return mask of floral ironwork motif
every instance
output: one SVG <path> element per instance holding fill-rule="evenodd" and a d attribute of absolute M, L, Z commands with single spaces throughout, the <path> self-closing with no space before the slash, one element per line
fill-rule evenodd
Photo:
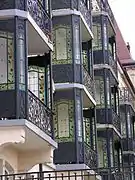
<path fill-rule="evenodd" d="M 86 165 L 90 167 L 90 168 L 93 167 L 91 168 L 96 168 L 97 166 L 97 158 L 96 154 L 90 147 L 90 145 L 89 147 L 86 143 L 85 146 L 85 161 Z"/>
<path fill-rule="evenodd" d="M 30 14 L 36 22 L 38 25 L 42 30 L 48 37 L 51 41 L 51 20 L 49 16 L 45 10 L 44 6 L 41 4 L 39 0 L 34 1 L 32 0 L 27 0 L 27 7 Z"/>
<path fill-rule="evenodd" d="M 116 76 L 117 76 L 117 61 L 113 59 L 113 58 L 110 52 L 109 53 L 109 64 L 112 68 Z"/>
<path fill-rule="evenodd" d="M 122 87 L 124 88 L 120 88 L 119 93 L 119 100 L 121 104 L 124 104 L 125 102 L 131 104 L 132 104 L 132 105 L 135 110 L 135 103 L 134 98 L 131 94 L 130 90 L 126 87 Z"/>
<path fill-rule="evenodd" d="M 80 3 L 80 11 L 82 15 L 90 29 L 91 29 L 91 17 L 90 12 L 87 8 L 83 0 L 81 0 Z"/>
<path fill-rule="evenodd" d="M 117 130 L 119 133 L 120 131 L 120 117 L 116 114 L 117 113 L 112 110 L 112 122 L 114 126 Z"/>
<path fill-rule="evenodd" d="M 45 104 L 40 101 L 30 90 L 28 94 L 29 104 L 29 121 L 36 125 L 37 126 L 47 134 L 52 137 L 52 122 L 53 116 L 51 110 L 45 106 Z"/>
<path fill-rule="evenodd" d="M 95 84 L 93 79 L 92 78 L 89 74 L 87 70 L 83 67 L 83 83 L 86 87 L 86 88 L 88 91 L 92 96 L 93 97 L 95 97 L 94 92 L 94 88 Z"/>

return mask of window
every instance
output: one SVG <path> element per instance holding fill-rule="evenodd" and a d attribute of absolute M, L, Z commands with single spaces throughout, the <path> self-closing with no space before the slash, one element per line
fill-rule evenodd
<path fill-rule="evenodd" d="M 94 24 L 93 27 L 94 40 L 93 41 L 93 50 L 101 50 L 102 48 L 102 39 L 101 35 L 102 37 L 101 32 L 101 25 L 99 24 Z"/>
<path fill-rule="evenodd" d="M 25 84 L 25 59 L 24 44 L 24 40 L 20 37 L 18 41 L 18 56 L 20 57 L 18 57 L 20 60 L 20 82 L 21 84 Z"/>
<path fill-rule="evenodd" d="M 39 97 L 39 85 L 38 78 L 39 80 L 38 74 L 39 73 L 35 71 L 34 73 L 34 71 L 30 71 L 28 74 L 28 86 L 32 93 L 36 95 L 35 96 Z"/>
<path fill-rule="evenodd" d="M 93 149 L 96 150 L 96 130 L 95 123 L 95 119 L 96 118 L 92 117 L 92 135 L 93 145 Z"/>
<path fill-rule="evenodd" d="M 110 106 L 110 82 L 108 76 L 106 79 L 106 84 L 107 98 L 107 104 L 109 108 Z"/>
<path fill-rule="evenodd" d="M 0 38 L 0 84 L 7 83 L 7 78 L 8 80 L 7 75 L 8 77 L 7 66 L 7 42 L 6 38 Z"/>
<path fill-rule="evenodd" d="M 127 119 L 128 131 L 128 137 L 131 138 L 132 134 L 131 123 L 131 119 L 129 111 L 127 114 Z"/>
<path fill-rule="evenodd" d="M 13 34 L 11 33 L 4 32 L 0 31 L 0 91 L 6 90 L 9 89 L 14 89 L 14 43 Z"/>
<path fill-rule="evenodd" d="M 54 114 L 53 118 L 54 126 L 54 131 L 55 139 L 57 139 L 57 142 L 72 142 L 74 138 L 74 120 L 74 111 L 75 109 L 74 105 L 74 101 L 71 100 L 61 99 L 58 101 L 54 101 Z"/>
<path fill-rule="evenodd" d="M 56 46 L 56 59 L 59 60 L 67 59 L 67 53 L 66 40 L 67 42 L 66 33 L 66 28 L 62 27 L 57 29 L 56 30 L 55 34 L 56 32 L 56 43 L 55 41 L 56 45 L 55 48 Z"/>
<path fill-rule="evenodd" d="M 108 47 L 107 46 L 108 44 L 108 40 L 107 31 L 107 27 L 105 23 L 103 27 L 104 29 L 104 47 L 107 51 Z"/>
<path fill-rule="evenodd" d="M 104 82 L 102 77 L 95 77 L 95 87 L 96 93 L 95 98 L 96 96 L 97 107 L 104 107 L 105 103 L 104 102 Z"/>
<path fill-rule="evenodd" d="M 102 138 L 98 138 L 98 161 L 99 159 L 98 164 L 99 162 L 99 167 L 107 167 L 108 163 L 107 156 L 107 145 L 106 140 Z"/>
<path fill-rule="evenodd" d="M 56 25 L 55 27 L 54 25 L 53 32 L 54 48 L 54 50 L 52 56 L 53 60 L 53 64 L 71 64 L 72 62 L 72 33 L 71 26 L 60 25 Z"/>
<path fill-rule="evenodd" d="M 44 103 L 45 103 L 49 108 L 51 103 L 50 100 L 50 74 L 47 68 L 35 66 L 29 66 L 28 79 L 28 87 L 31 91 L 36 96 Z"/>
<path fill-rule="evenodd" d="M 80 99 L 77 99 L 76 102 L 76 107 L 77 119 L 78 127 L 77 125 L 78 135 L 78 140 L 81 141 L 82 141 L 82 123 L 81 110 L 81 106 Z"/>
<path fill-rule="evenodd" d="M 66 103 L 61 103 L 63 104 L 59 104 L 58 107 L 58 136 L 59 138 L 64 137 L 69 137 L 69 119 L 68 108 L 68 104 Z"/>
<path fill-rule="evenodd" d="M 110 155 L 111 163 L 111 167 L 115 166 L 114 165 L 113 158 L 113 147 L 112 143 L 113 145 L 112 140 L 110 140 Z"/>
<path fill-rule="evenodd" d="M 75 26 L 74 31 L 74 56 L 76 64 L 80 64 L 80 36 L 79 31 L 80 33 L 79 28 L 78 26 Z"/>
<path fill-rule="evenodd" d="M 84 137 L 84 141 L 87 145 L 91 145 L 90 140 L 91 142 L 90 135 L 91 137 L 90 130 L 90 119 L 88 118 L 83 118 L 83 127 Z"/>

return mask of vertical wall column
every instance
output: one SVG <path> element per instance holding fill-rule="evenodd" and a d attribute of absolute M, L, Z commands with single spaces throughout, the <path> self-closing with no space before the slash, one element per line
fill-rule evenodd
<path fill-rule="evenodd" d="M 27 41 L 26 36 L 27 38 L 27 33 L 26 20 L 20 19 L 17 17 L 15 17 L 15 45 L 14 43 L 15 51 L 15 83 L 16 101 L 16 118 L 27 118 L 28 116 L 28 89 L 27 85 L 28 77 L 28 71 L 27 48 Z"/>

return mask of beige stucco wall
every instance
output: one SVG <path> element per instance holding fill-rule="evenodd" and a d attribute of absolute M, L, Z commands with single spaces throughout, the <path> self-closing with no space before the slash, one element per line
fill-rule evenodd
<path fill-rule="evenodd" d="M 38 148 L 35 144 L 33 147 L 38 149 L 32 149 L 30 145 L 28 148 L 29 142 L 34 144 L 35 139 L 30 139 L 27 136 L 27 134 L 23 126 L 21 127 L 0 127 L 0 135 L 1 133 L 0 140 L 0 160 L 8 162 L 13 169 L 14 171 L 14 173 L 23 172 L 27 172 L 37 164 L 42 163 L 48 163 L 52 164 L 53 162 L 53 152 L 54 148 L 53 146 L 46 143 L 42 146 L 42 149 Z M 1 168 L 3 168 L 3 165 L 0 165 L 0 172 L 1 174 L 3 171 Z M 25 139 L 27 138 L 27 140 L 25 143 Z M 31 138 L 32 138 L 32 133 L 30 137 Z M 23 150 L 22 148 L 23 146 Z"/>

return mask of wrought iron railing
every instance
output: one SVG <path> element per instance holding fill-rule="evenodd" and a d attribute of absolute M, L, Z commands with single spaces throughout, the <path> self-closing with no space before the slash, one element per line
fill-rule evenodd
<path fill-rule="evenodd" d="M 88 167 L 92 168 L 96 168 L 97 166 L 97 156 L 95 152 L 93 151 L 89 145 L 85 144 L 85 149 L 84 147 L 85 151 L 85 163 Z"/>
<path fill-rule="evenodd" d="M 86 88 L 93 98 L 95 98 L 94 89 L 95 85 L 94 81 L 90 75 L 89 74 L 87 70 L 86 70 L 84 66 L 83 67 L 83 83 Z"/>
<path fill-rule="evenodd" d="M 32 17 L 36 22 L 37 24 L 46 35 L 46 37 L 47 35 L 50 41 L 51 39 L 51 18 L 50 18 L 42 4 L 41 4 L 39 0 L 34 1 L 32 0 L 27 0 L 27 8 L 29 12 Z"/>
<path fill-rule="evenodd" d="M 132 180 L 135 178 L 135 174 L 134 167 L 124 167 L 120 168 L 101 168 L 81 169 L 76 170 L 72 169 L 70 170 L 54 171 L 50 171 L 34 172 L 24 173 L 12 174 L 0 175 L 0 179 L 3 180 L 72 180 L 82 180 L 86 179 L 91 180 L 89 179 L 96 180 L 100 179 L 105 180 L 103 179 L 110 180 Z"/>
<path fill-rule="evenodd" d="M 42 101 L 35 96 L 30 90 L 28 93 L 28 98 L 29 114 L 29 118 L 28 116 L 29 121 L 36 125 L 38 127 L 42 130 L 47 134 L 52 137 L 53 135 L 52 127 L 53 115 L 51 111 L 48 107 L 47 108 L 43 102 L 42 104 Z"/>
<path fill-rule="evenodd" d="M 113 57 L 110 51 L 108 52 L 109 58 L 109 64 L 114 72 L 117 78 L 117 72 L 118 74 L 117 69 L 117 60 L 113 58 Z"/>
<path fill-rule="evenodd" d="M 88 10 L 88 9 L 84 1 L 85 0 L 81 0 L 80 3 L 80 7 L 79 5 L 80 11 L 81 13 L 86 22 L 90 29 L 91 29 L 91 20 L 92 22 L 91 17 L 90 10 Z"/>
<path fill-rule="evenodd" d="M 127 103 L 131 104 L 134 109 L 135 109 L 135 100 L 131 93 L 131 92 L 128 87 L 121 87 L 119 90 L 119 98 L 120 104 L 124 104 Z"/>
<path fill-rule="evenodd" d="M 119 133 L 121 133 L 120 123 L 120 119 L 119 115 L 115 112 L 114 111 L 112 108 L 112 123 Z"/>

